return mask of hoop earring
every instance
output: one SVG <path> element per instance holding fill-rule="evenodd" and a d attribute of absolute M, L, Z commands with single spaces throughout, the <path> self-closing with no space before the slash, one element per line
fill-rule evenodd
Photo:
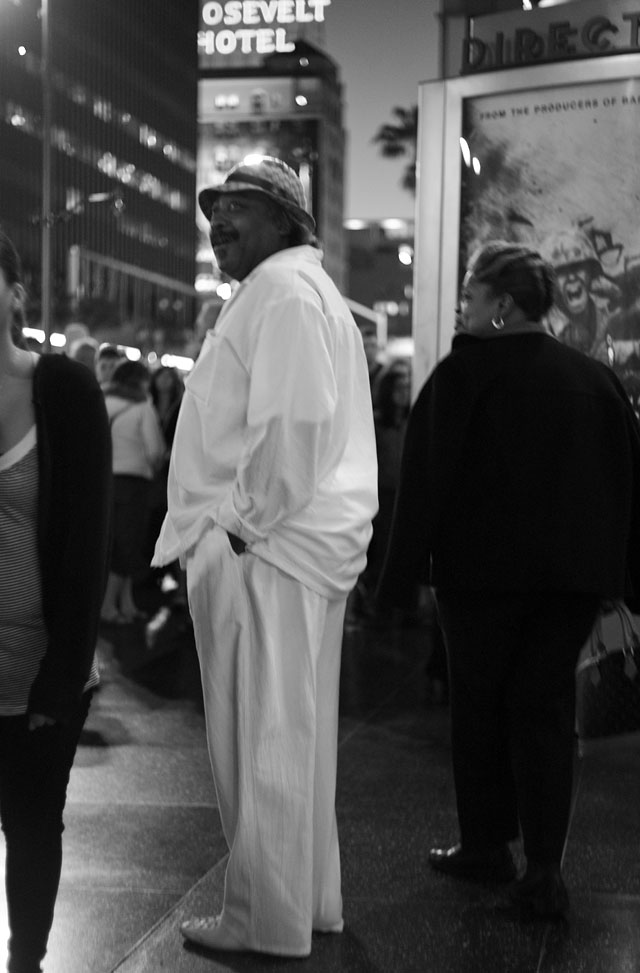
<path fill-rule="evenodd" d="M 499 317 L 500 318 L 492 318 L 491 323 L 494 329 L 498 330 L 498 331 L 502 330 L 505 326 L 505 322 L 503 318 Z"/>

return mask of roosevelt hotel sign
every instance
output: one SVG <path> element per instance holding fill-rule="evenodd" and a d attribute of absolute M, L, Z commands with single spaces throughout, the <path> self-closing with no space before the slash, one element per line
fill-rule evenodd
<path fill-rule="evenodd" d="M 201 67 L 220 67 L 260 59 L 267 54 L 293 52 L 295 39 L 305 38 L 310 41 L 317 40 L 321 34 L 326 8 L 330 6 L 332 0 L 228 0 L 221 2 L 205 0 L 201 8 L 201 21 L 198 36 L 199 59 Z"/>

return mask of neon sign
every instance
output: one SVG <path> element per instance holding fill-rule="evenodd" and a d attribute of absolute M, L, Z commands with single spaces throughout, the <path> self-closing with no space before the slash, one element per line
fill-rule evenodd
<path fill-rule="evenodd" d="M 198 45 L 201 53 L 208 55 L 228 55 L 237 53 L 248 54 L 253 53 L 264 54 L 290 52 L 295 49 L 294 43 L 289 41 L 287 25 L 295 25 L 324 22 L 326 9 L 332 0 L 228 0 L 224 3 L 210 0 L 202 5 L 201 17 L 204 28 L 198 32 Z"/>

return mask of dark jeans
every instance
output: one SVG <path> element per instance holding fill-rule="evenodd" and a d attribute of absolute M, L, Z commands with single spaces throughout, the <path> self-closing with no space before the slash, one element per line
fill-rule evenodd
<path fill-rule="evenodd" d="M 5 880 L 10 934 L 8 970 L 12 973 L 37 973 L 46 950 L 61 873 L 63 814 L 69 777 L 81 732 L 88 713 L 92 692 L 86 692 L 80 701 L 70 721 L 29 731 L 26 716 L 0 717 L 0 819 L 6 842 Z"/>
<path fill-rule="evenodd" d="M 151 481 L 143 477 L 115 474 L 113 480 L 114 503 L 113 508 L 113 542 L 110 568 L 113 573 L 122 577 L 131 577 L 141 574 L 145 574 L 148 569 L 148 563 L 143 555 L 149 514 L 149 501 L 152 485 Z"/>
<path fill-rule="evenodd" d="M 569 823 L 573 779 L 575 704 L 575 669 L 579 653 L 593 627 L 601 600 L 598 596 L 566 593 L 504 594 L 437 590 L 437 602 L 448 651 L 452 731 L 452 752 L 458 814 L 462 845 L 475 850 L 495 847 L 518 837 L 521 828 L 526 859 L 539 863 L 560 863 Z"/>

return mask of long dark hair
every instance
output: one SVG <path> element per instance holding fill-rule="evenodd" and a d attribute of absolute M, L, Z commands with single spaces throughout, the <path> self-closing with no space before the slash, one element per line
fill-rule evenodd
<path fill-rule="evenodd" d="M 408 417 L 410 409 L 410 393 L 406 406 L 398 406 L 394 400 L 395 387 L 398 381 L 410 380 L 411 374 L 411 364 L 406 360 L 398 359 L 386 367 L 379 378 L 376 387 L 374 406 L 374 410 L 377 426 L 389 428 L 401 425 Z"/>
<path fill-rule="evenodd" d="M 17 250 L 9 237 L 0 225 L 0 270 L 3 274 L 8 285 L 22 284 L 22 271 L 21 262 Z M 11 329 L 12 342 L 20 347 L 26 347 L 23 335 L 23 329 L 26 323 L 22 303 L 13 309 L 13 319 Z"/>

